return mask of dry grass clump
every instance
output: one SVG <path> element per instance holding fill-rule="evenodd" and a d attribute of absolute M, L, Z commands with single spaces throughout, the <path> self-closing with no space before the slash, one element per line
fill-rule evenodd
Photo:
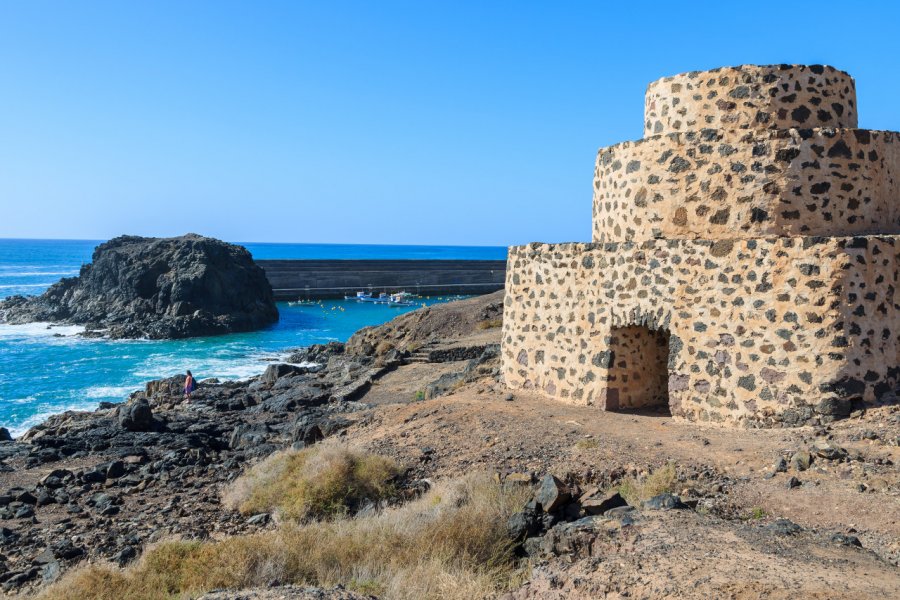
<path fill-rule="evenodd" d="M 583 450 L 589 450 L 596 449 L 600 447 L 600 441 L 594 438 L 587 438 L 578 441 L 575 445 L 578 449 Z"/>
<path fill-rule="evenodd" d="M 674 462 L 668 462 L 665 466 L 658 468 L 645 477 L 628 477 L 619 482 L 617 489 L 621 496 L 632 506 L 639 506 L 641 502 L 663 493 L 671 493 L 675 491 L 678 481 L 676 468 Z"/>
<path fill-rule="evenodd" d="M 274 512 L 282 518 L 296 520 L 338 516 L 353 512 L 367 502 L 374 503 L 397 496 L 395 481 L 401 470 L 394 461 L 380 456 L 358 452 L 339 445 L 327 443 L 310 448 L 277 452 L 252 468 L 234 482 L 223 498 L 224 505 L 237 509 L 244 514 Z"/>
<path fill-rule="evenodd" d="M 497 328 L 502 326 L 502 318 L 495 318 L 481 321 L 476 324 L 476 328 L 480 330 L 484 330 L 488 329 Z"/>
<path fill-rule="evenodd" d="M 39 600 L 151 600 L 190 597 L 215 588 L 239 589 L 267 585 L 272 581 L 330 587 L 340 584 L 356 590 L 398 600 L 428 599 L 485 599 L 522 581 L 522 573 L 517 568 L 505 524 L 508 517 L 525 503 L 528 490 L 519 488 L 504 489 L 483 473 L 439 485 L 409 504 L 364 516 L 298 524 L 288 523 L 273 531 L 203 543 L 166 542 L 149 549 L 136 564 L 125 570 L 96 565 L 82 568 L 44 591 Z"/>
<path fill-rule="evenodd" d="M 375 354 L 379 356 L 386 354 L 395 348 L 395 345 L 389 341 L 385 340 L 378 343 L 375 350 Z"/>

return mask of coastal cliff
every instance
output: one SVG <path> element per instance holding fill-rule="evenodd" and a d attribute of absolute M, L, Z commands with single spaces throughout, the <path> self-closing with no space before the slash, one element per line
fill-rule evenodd
<path fill-rule="evenodd" d="M 255 330 L 277 322 L 278 314 L 271 287 L 262 269 L 257 266 L 246 248 L 195 234 L 172 238 L 149 238 L 133 236 L 121 236 L 99 245 L 94 251 L 91 263 L 83 266 L 78 277 L 62 279 L 41 295 L 33 297 L 15 296 L 0 302 L 0 321 L 15 324 L 42 321 L 83 325 L 94 331 L 101 330 L 111 338 L 129 338 L 174 339 Z"/>

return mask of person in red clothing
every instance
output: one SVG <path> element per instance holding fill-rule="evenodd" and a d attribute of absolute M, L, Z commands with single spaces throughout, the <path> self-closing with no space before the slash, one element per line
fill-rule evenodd
<path fill-rule="evenodd" d="M 184 399 L 189 400 L 192 392 L 196 389 L 196 383 L 194 377 L 189 369 L 186 373 L 186 377 L 184 385 Z"/>

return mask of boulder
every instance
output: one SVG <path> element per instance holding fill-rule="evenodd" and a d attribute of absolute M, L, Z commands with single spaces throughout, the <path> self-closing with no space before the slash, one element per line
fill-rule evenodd
<path fill-rule="evenodd" d="M 662 510 L 683 509 L 688 507 L 680 499 L 679 497 L 670 493 L 664 493 L 653 497 L 643 503 L 643 508 L 653 510 Z"/>
<path fill-rule="evenodd" d="M 797 471 L 804 471 L 808 469 L 812 461 L 812 458 L 809 452 L 801 450 L 793 454 L 790 459 L 790 466 Z"/>
<path fill-rule="evenodd" d="M 151 409 L 148 401 L 144 398 L 139 398 L 134 401 L 119 408 L 119 425 L 123 428 L 130 431 L 149 431 L 153 429 L 154 423 Z"/>
<path fill-rule="evenodd" d="M 816 455 L 827 460 L 841 460 L 847 458 L 848 452 L 843 448 L 831 442 L 822 440 L 817 442 L 813 445 L 813 449 Z"/>
<path fill-rule="evenodd" d="M 507 522 L 507 529 L 512 539 L 517 540 L 522 540 L 535 534 L 541 529 L 541 521 L 537 504 L 533 499 L 520 511 L 515 513 L 510 516 Z"/>
<path fill-rule="evenodd" d="M 816 407 L 816 411 L 824 415 L 839 417 L 845 417 L 850 415 L 852 411 L 852 403 L 849 398 L 836 396 L 830 396 L 821 400 Z"/>
<path fill-rule="evenodd" d="M 535 495 L 535 500 L 542 508 L 545 512 L 549 513 L 554 511 L 561 507 L 570 500 L 571 494 L 564 484 L 552 474 L 547 474 L 541 481 L 538 489 Z"/>
<path fill-rule="evenodd" d="M 282 363 L 270 364 L 265 370 L 261 378 L 263 382 L 270 385 L 275 384 L 280 378 L 301 374 L 309 373 L 309 368 L 305 367 Z"/>
<path fill-rule="evenodd" d="M 853 535 L 849 535 L 838 533 L 831 536 L 831 541 L 834 543 L 845 546 L 863 547 L 858 537 Z"/>
<path fill-rule="evenodd" d="M 122 235 L 95 248 L 90 264 L 83 266 L 78 277 L 64 278 L 37 297 L 15 296 L 0 302 L 0 321 L 16 324 L 39 321 L 85 325 L 94 330 L 104 330 L 109 337 L 165 339 L 210 335 L 259 329 L 278 321 L 278 313 L 271 287 L 263 271 L 245 248 L 193 234 L 175 238 L 149 238 Z"/>
<path fill-rule="evenodd" d="M 798 525 L 787 519 L 778 519 L 764 528 L 773 534 L 784 536 L 791 536 L 796 535 L 802 531 L 802 528 Z"/>
<path fill-rule="evenodd" d="M 603 494 L 593 495 L 587 498 L 582 498 L 580 502 L 582 510 L 588 515 L 601 515 L 614 508 L 627 506 L 627 501 L 616 491 Z"/>

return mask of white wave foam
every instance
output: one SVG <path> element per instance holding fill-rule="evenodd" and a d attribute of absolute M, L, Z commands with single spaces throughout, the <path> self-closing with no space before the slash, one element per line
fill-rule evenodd
<path fill-rule="evenodd" d="M 131 385 L 133 386 L 97 386 L 89 388 L 84 392 L 84 397 L 93 399 L 110 398 L 110 397 L 117 398 L 124 400 L 126 398 L 133 392 L 140 388 L 138 386 Z"/>
<path fill-rule="evenodd" d="M 32 396 L 30 396 L 23 398 L 15 398 L 3 401 L 4 403 L 12 405 L 18 405 L 31 404 L 37 401 L 36 397 Z"/>
<path fill-rule="evenodd" d="M 274 362 L 286 362 L 288 354 L 267 352 L 268 353 L 254 353 L 243 356 L 227 356 L 223 357 L 211 356 L 200 357 L 169 354 L 150 357 L 137 367 L 133 374 L 138 377 L 153 379 L 157 379 L 174 375 L 189 369 L 200 379 L 214 377 L 235 380 L 243 380 L 260 375 L 268 365 Z"/>
<path fill-rule="evenodd" d="M 67 276 L 76 275 L 80 272 L 78 271 L 18 271 L 6 269 L 7 270 L 0 269 L 0 277 L 37 276 Z"/>
<path fill-rule="evenodd" d="M 17 284 L 8 284 L 0 285 L 0 289 L 32 288 L 47 287 L 51 286 L 55 282 L 47 282 L 45 283 Z"/>
<path fill-rule="evenodd" d="M 60 325 L 44 322 L 36 322 L 20 325 L 0 324 L 0 339 L 38 337 L 54 337 L 58 335 L 66 337 L 76 336 L 85 330 L 84 326 L 72 325 Z"/>
<path fill-rule="evenodd" d="M 19 424 L 9 428 L 10 434 L 14 437 L 20 436 L 26 432 L 32 427 L 43 422 L 49 417 L 63 413 L 67 411 L 91 411 L 97 408 L 97 402 L 87 402 L 82 401 L 50 407 L 46 407 L 25 419 Z"/>

